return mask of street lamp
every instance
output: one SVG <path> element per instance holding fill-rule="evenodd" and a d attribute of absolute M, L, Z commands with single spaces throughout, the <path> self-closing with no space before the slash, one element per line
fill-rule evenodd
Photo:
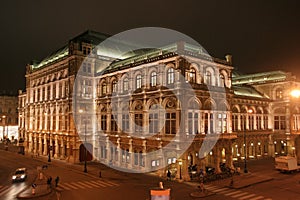
<path fill-rule="evenodd" d="M 243 136 L 244 142 L 244 173 L 248 173 L 247 164 L 247 150 L 246 135 L 246 118 L 244 118 L 244 138 Z M 254 110 L 250 109 L 246 112 L 251 114 L 253 111 Z"/>
<path fill-rule="evenodd" d="M 85 126 L 84 139 L 84 172 L 87 173 L 87 156 L 86 141 L 87 126 L 87 122 L 85 118 L 84 122 Z M 80 108 L 79 113 L 83 113 L 83 110 L 81 109 Z"/>
<path fill-rule="evenodd" d="M 180 167 L 180 181 L 182 178 L 182 163 L 183 165 L 181 158 L 178 163 Z"/>

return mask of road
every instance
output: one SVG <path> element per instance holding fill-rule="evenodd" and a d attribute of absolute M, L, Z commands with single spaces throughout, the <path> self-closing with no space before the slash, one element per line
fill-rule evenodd
<path fill-rule="evenodd" d="M 61 178 L 57 189 L 59 193 L 53 193 L 46 197 L 38 198 L 43 200 L 58 199 L 57 195 L 64 200 L 103 199 L 116 200 L 149 199 L 149 192 L 150 188 L 157 187 L 159 182 L 163 181 L 165 188 L 171 188 L 171 195 L 176 200 L 187 200 L 194 199 L 189 195 L 193 192 L 197 191 L 197 184 L 193 183 L 180 183 L 176 181 L 169 181 L 153 176 L 142 174 L 132 174 L 116 171 L 96 163 L 88 163 L 88 173 L 83 173 L 83 165 L 75 164 L 77 165 L 69 164 L 60 160 L 52 160 L 51 164 L 47 162 L 47 157 L 33 158 L 6 151 L 0 150 L 0 200 L 14 200 L 20 191 L 31 184 L 35 178 L 37 173 L 37 167 L 48 163 L 48 168 L 42 171 L 48 176 L 53 176 L 53 181 L 57 175 Z M 227 187 L 221 186 L 216 182 L 204 185 L 206 189 L 217 194 L 204 198 L 210 200 L 225 200 L 230 199 L 263 200 L 299 199 L 300 187 L 299 181 L 300 179 L 300 173 L 288 174 L 284 174 L 280 173 L 274 169 L 274 161 L 271 159 L 252 161 L 248 162 L 248 168 L 250 173 L 254 173 L 272 177 L 272 181 L 257 184 L 241 189 L 232 189 Z M 11 184 L 11 175 L 17 167 L 26 167 L 29 171 L 28 179 L 23 183 Z M 102 171 L 102 178 L 99 177 L 99 171 Z"/>

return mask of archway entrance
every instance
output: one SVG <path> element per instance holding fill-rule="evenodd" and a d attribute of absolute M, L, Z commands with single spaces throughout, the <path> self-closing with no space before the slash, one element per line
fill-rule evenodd
<path fill-rule="evenodd" d="M 86 145 L 82 144 L 80 146 L 80 153 L 79 158 L 80 162 L 81 162 L 85 161 L 85 149 L 87 150 L 86 155 L 86 161 L 90 161 L 93 159 L 93 155 L 92 157 L 93 151 L 93 145 L 89 143 L 84 144 Z"/>

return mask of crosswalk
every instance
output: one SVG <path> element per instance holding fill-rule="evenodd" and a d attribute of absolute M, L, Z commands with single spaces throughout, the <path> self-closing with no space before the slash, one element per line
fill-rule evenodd
<path fill-rule="evenodd" d="M 60 188 L 64 190 L 72 190 L 85 189 L 98 188 L 115 187 L 119 186 L 119 184 L 106 180 L 100 180 L 94 179 L 96 180 L 85 181 L 67 182 L 61 183 L 57 186 Z"/>
<path fill-rule="evenodd" d="M 0 185 L 0 197 L 5 194 L 8 190 L 6 190 L 10 187 L 6 185 L 7 186 L 4 186 Z"/>
<path fill-rule="evenodd" d="M 265 198 L 264 196 L 251 193 L 239 190 L 232 189 L 230 188 L 214 186 L 215 185 L 205 185 L 205 189 L 215 193 L 224 195 L 230 197 L 234 199 L 243 200 L 273 200 L 270 198 Z"/>

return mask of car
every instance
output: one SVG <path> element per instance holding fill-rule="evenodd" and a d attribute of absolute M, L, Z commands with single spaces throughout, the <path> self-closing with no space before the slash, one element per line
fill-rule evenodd
<path fill-rule="evenodd" d="M 15 172 L 13 176 L 12 177 L 12 181 L 14 182 L 21 181 L 25 181 L 27 177 L 27 169 L 25 168 L 18 168 Z"/>

